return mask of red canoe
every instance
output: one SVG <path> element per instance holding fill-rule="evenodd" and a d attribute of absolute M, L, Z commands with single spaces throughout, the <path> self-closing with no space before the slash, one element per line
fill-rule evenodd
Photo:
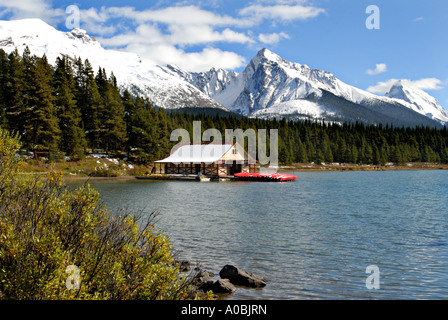
<path fill-rule="evenodd" d="M 287 173 L 237 173 L 233 175 L 239 180 L 244 181 L 281 181 L 279 182 L 286 181 L 291 181 L 297 179 L 297 176 L 292 175 Z"/>

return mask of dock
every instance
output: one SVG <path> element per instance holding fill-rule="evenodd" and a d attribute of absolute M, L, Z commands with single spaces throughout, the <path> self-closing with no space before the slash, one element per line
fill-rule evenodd
<path fill-rule="evenodd" d="M 199 176 L 195 174 L 152 174 L 150 175 L 142 176 L 138 176 L 135 178 L 142 180 L 170 180 L 191 181 L 231 181 L 235 179 L 235 177 L 233 176 Z"/>
<path fill-rule="evenodd" d="M 153 174 L 145 176 L 137 176 L 136 179 L 147 180 L 170 180 L 193 181 L 251 181 L 274 182 L 283 182 L 296 180 L 298 177 L 287 173 L 237 173 L 232 176 L 201 176 L 190 174 Z"/>
<path fill-rule="evenodd" d="M 287 173 L 245 173 L 241 172 L 243 173 L 236 173 L 234 176 L 240 181 L 254 181 L 275 182 L 281 182 L 292 181 L 297 179 L 297 176 L 292 175 Z"/>

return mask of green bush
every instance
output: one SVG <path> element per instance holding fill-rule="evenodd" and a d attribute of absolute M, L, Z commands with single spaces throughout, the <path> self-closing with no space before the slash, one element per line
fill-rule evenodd
<path fill-rule="evenodd" d="M 180 276 L 178 267 L 173 264 L 174 259 L 169 239 L 151 224 L 154 214 L 144 220 L 125 214 L 121 216 L 113 215 L 100 202 L 98 192 L 87 186 L 71 192 L 62 184 L 62 174 L 52 173 L 46 178 L 18 176 L 20 161 L 15 153 L 21 147 L 17 139 L 0 128 L 0 298 L 6 299 L 181 299 L 187 296 L 189 279 Z"/>

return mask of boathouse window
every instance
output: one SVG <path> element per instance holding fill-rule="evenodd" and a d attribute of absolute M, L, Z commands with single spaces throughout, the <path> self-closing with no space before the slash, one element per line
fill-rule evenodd
<path fill-rule="evenodd" d="M 237 153 L 237 152 L 236 148 L 233 148 L 232 150 L 232 154 L 236 155 Z"/>

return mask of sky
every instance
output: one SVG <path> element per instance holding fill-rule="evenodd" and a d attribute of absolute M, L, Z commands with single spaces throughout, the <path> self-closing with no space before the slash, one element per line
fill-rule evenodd
<path fill-rule="evenodd" d="M 67 31 L 75 27 L 80 27 L 96 38 L 104 48 L 135 52 L 143 58 L 160 65 L 173 64 L 189 71 L 206 71 L 213 67 L 241 72 L 260 49 L 267 48 L 287 60 L 330 72 L 346 83 L 379 95 L 384 95 L 396 79 L 403 79 L 426 91 L 437 99 L 443 107 L 448 110 L 448 0 L 258 0 L 246 1 L 224 0 L 185 0 L 181 1 L 159 0 L 126 1 L 122 0 L 95 1 L 25 0 L 0 0 L 0 20 L 12 20 L 26 18 L 40 18 L 60 30 Z"/>

